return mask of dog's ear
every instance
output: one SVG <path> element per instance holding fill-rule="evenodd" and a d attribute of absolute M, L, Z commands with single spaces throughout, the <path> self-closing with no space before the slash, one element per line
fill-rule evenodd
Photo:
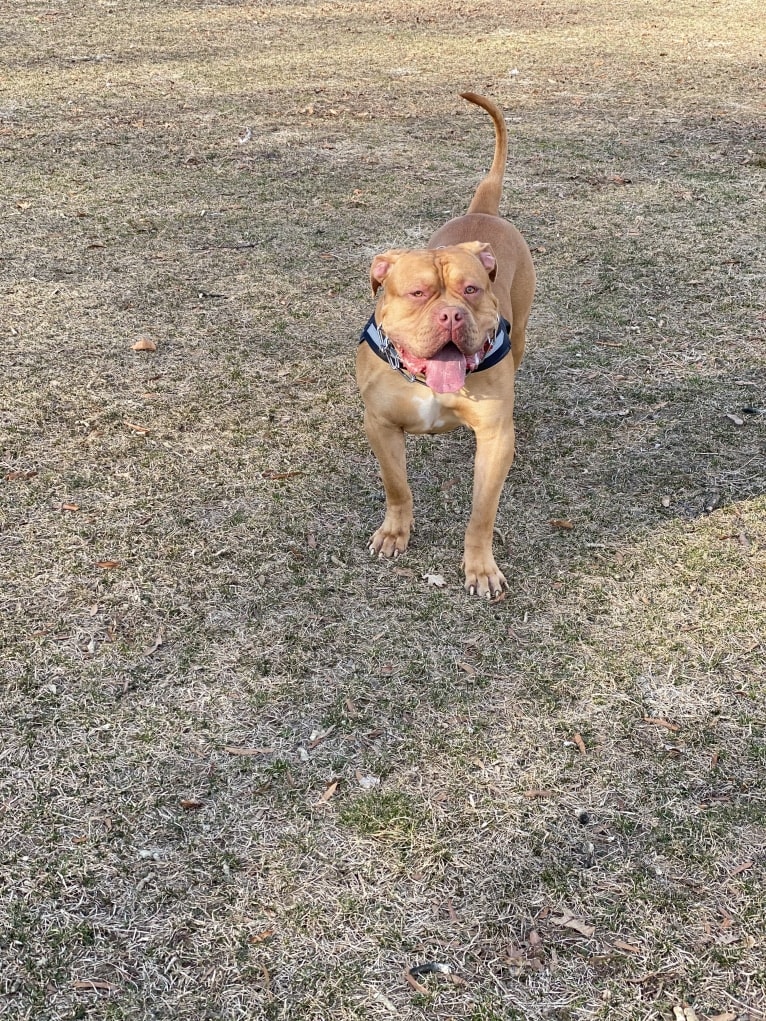
<path fill-rule="evenodd" d="M 387 251 L 374 257 L 370 270 L 370 279 L 372 288 L 373 296 L 376 295 L 378 290 L 385 280 L 394 265 L 400 256 L 404 254 L 406 250 L 398 249 Z"/>
<path fill-rule="evenodd" d="M 461 247 L 465 248 L 472 252 L 479 260 L 487 271 L 490 281 L 494 281 L 497 273 L 497 261 L 493 251 L 489 244 L 476 241 L 463 243 Z"/>

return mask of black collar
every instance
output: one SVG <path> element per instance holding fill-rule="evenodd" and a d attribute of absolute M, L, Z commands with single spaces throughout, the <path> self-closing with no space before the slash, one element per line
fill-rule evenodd
<path fill-rule="evenodd" d="M 379 357 L 410 381 L 425 384 L 425 379 L 414 375 L 404 368 L 396 348 L 387 336 L 383 334 L 377 325 L 373 314 L 365 325 L 360 337 L 360 343 L 366 342 Z M 499 317 L 498 326 L 494 336 L 488 339 L 485 346 L 484 356 L 478 366 L 469 372 L 479 372 L 492 367 L 508 355 L 511 349 L 510 340 L 510 325 L 503 317 Z"/>

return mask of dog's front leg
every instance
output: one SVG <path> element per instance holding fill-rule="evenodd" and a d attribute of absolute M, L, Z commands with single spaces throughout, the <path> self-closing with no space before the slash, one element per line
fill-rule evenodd
<path fill-rule="evenodd" d="M 370 553 L 383 557 L 396 557 L 407 549 L 413 521 L 413 498 L 407 479 L 406 466 L 405 434 L 401 428 L 381 421 L 368 413 L 365 417 L 365 427 L 370 444 L 378 460 L 386 496 L 386 514 L 382 524 L 370 539 Z"/>
<path fill-rule="evenodd" d="M 464 558 L 465 586 L 469 593 L 489 598 L 499 595 L 507 583 L 494 558 L 492 550 L 493 529 L 503 486 L 514 457 L 514 432 L 512 422 L 506 422 L 501 426 L 488 429 L 475 429 L 476 449 L 474 475 L 472 512 L 466 529 Z"/>

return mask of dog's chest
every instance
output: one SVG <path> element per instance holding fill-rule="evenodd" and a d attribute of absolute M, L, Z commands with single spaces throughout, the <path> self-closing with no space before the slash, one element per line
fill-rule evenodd
<path fill-rule="evenodd" d="M 410 395 L 410 412 L 408 425 L 406 431 L 415 434 L 424 434 L 446 432 L 456 428 L 463 423 L 451 408 L 447 406 L 428 388 L 419 384 L 410 384 L 418 387 Z"/>

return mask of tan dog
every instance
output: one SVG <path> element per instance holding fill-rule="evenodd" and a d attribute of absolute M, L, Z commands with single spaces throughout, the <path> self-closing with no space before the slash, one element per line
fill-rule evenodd
<path fill-rule="evenodd" d="M 381 468 L 387 503 L 385 519 L 370 541 L 370 552 L 383 557 L 397 556 L 407 548 L 413 523 L 413 501 L 406 474 L 405 434 L 442 433 L 466 424 L 476 436 L 472 510 L 466 531 L 464 557 L 465 585 L 469 592 L 492 598 L 508 585 L 492 553 L 493 529 L 501 492 L 514 455 L 514 376 L 525 349 L 525 331 L 535 288 L 535 274 L 529 249 L 518 230 L 498 214 L 507 154 L 507 132 L 502 112 L 491 100 L 466 92 L 462 97 L 488 111 L 494 122 L 496 135 L 494 158 L 489 173 L 479 185 L 466 215 L 451 220 L 433 235 L 426 250 L 391 250 L 374 257 L 370 272 L 373 294 L 378 296 L 374 315 L 359 345 L 356 368 L 358 385 L 365 403 L 365 430 Z M 498 327 L 500 314 L 509 323 L 511 357 L 502 357 L 509 340 Z"/>

